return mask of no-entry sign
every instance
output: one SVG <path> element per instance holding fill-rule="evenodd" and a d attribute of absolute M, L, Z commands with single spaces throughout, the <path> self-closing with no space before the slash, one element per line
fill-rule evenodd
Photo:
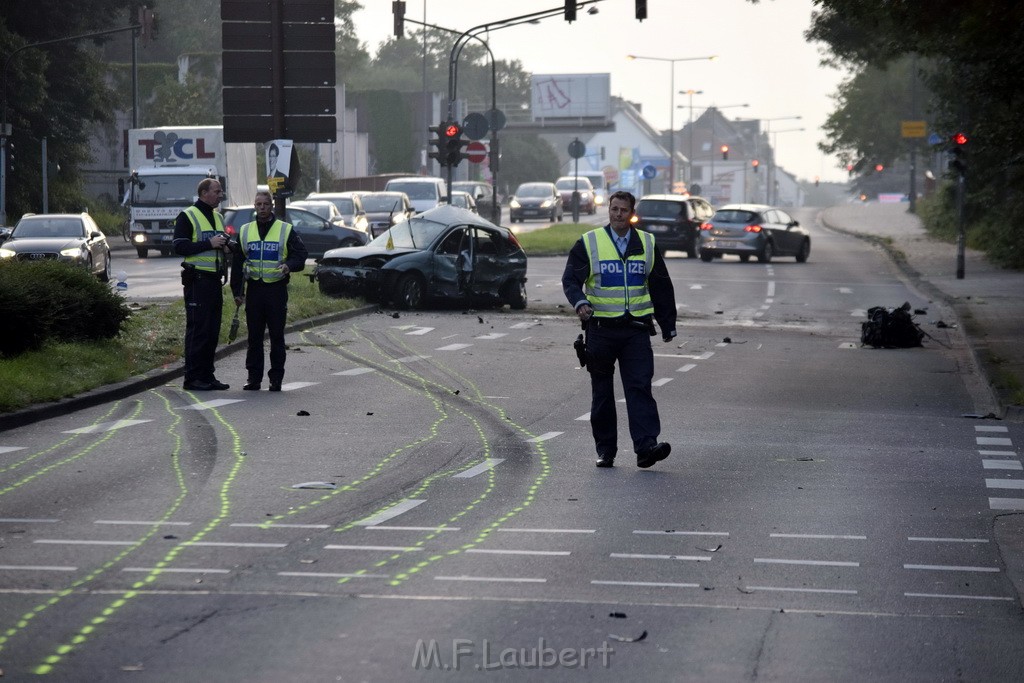
<path fill-rule="evenodd" d="M 469 143 L 465 150 L 466 158 L 473 163 L 481 163 L 486 159 L 487 151 L 487 146 L 483 143 L 478 141 L 474 141 Z"/>

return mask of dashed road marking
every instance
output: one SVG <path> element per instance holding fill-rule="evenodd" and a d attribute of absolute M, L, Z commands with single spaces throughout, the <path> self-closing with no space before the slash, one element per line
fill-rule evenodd
<path fill-rule="evenodd" d="M 659 387 L 663 386 L 672 381 L 673 378 L 661 378 L 652 382 L 652 387 Z"/>
<path fill-rule="evenodd" d="M 693 583 L 652 582 L 630 581 L 602 580 L 592 580 L 590 583 L 594 585 L 616 585 L 625 586 L 648 587 L 664 587 L 687 588 L 699 588 L 701 584 Z"/>
<path fill-rule="evenodd" d="M 287 547 L 286 543 L 245 542 L 227 542 L 205 541 L 190 541 L 181 544 L 185 546 L 214 547 L 260 548 L 272 548 L 277 549 Z"/>
<path fill-rule="evenodd" d="M 352 550 L 375 551 L 398 552 L 418 552 L 423 550 L 423 548 L 414 546 L 383 546 L 361 545 L 350 545 L 333 544 L 329 545 L 325 545 L 323 549 L 330 550 Z"/>
<path fill-rule="evenodd" d="M 987 596 L 981 595 L 977 596 L 969 595 L 945 594 L 915 593 L 905 592 L 903 596 L 910 597 L 928 598 L 949 599 L 961 599 L 991 601 L 1013 601 L 1015 598 L 999 596 Z"/>
<path fill-rule="evenodd" d="M 493 340 L 501 338 L 508 335 L 507 333 L 491 333 L 474 337 L 475 339 L 484 340 Z"/>
<path fill-rule="evenodd" d="M 979 445 L 1002 446 L 1012 446 L 1012 442 L 1010 438 L 987 437 L 976 437 L 976 443 Z"/>
<path fill-rule="evenodd" d="M 95 520 L 93 524 L 116 525 L 130 525 L 153 526 L 187 526 L 191 524 L 190 522 L 177 521 L 177 522 L 168 521 L 116 520 Z"/>
<path fill-rule="evenodd" d="M 770 533 L 769 536 L 773 538 L 785 538 L 808 539 L 837 540 L 865 540 L 868 538 L 864 535 L 837 535 L 815 534 L 796 534 Z"/>
<path fill-rule="evenodd" d="M 990 509 L 997 510 L 1024 510 L 1024 499 L 1012 498 L 990 497 L 989 499 Z"/>
<path fill-rule="evenodd" d="M 44 571 L 67 572 L 73 572 L 78 570 L 78 567 L 72 566 L 58 566 L 36 565 L 0 565 L 0 570 L 11 571 Z"/>
<path fill-rule="evenodd" d="M 820 566 L 860 567 L 860 562 L 844 561 L 804 560 L 798 559 L 761 558 L 754 558 L 754 563 L 777 564 L 797 565 Z"/>
<path fill-rule="evenodd" d="M 27 447 L 9 446 L 0 446 L 0 454 L 12 452 L 20 450 L 23 450 Z"/>
<path fill-rule="evenodd" d="M 1010 430 L 1005 426 L 975 426 L 975 432 L 991 432 L 1006 433 Z"/>
<path fill-rule="evenodd" d="M 633 530 L 632 534 L 649 535 L 686 535 L 709 536 L 730 536 L 729 532 L 696 531 L 678 530 Z"/>
<path fill-rule="evenodd" d="M 985 482 L 987 488 L 1005 489 L 1024 490 L 1024 480 L 1018 479 L 998 479 L 986 478 Z"/>
<path fill-rule="evenodd" d="M 554 438 L 564 433 L 559 431 L 557 432 L 547 432 L 531 439 L 527 439 L 527 442 L 538 443 Z"/>
<path fill-rule="evenodd" d="M 83 434 L 109 431 L 151 422 L 151 420 L 138 420 L 124 419 L 109 422 L 101 423 L 71 430 L 64 431 L 63 433 L 74 434 Z"/>
<path fill-rule="evenodd" d="M 1018 460 L 1007 460 L 983 459 L 982 464 L 984 469 L 1011 470 L 1022 470 L 1022 463 Z"/>
<path fill-rule="evenodd" d="M 687 364 L 677 369 L 677 372 L 688 372 L 693 369 L 697 367 L 697 365 L 695 364 Z"/>
<path fill-rule="evenodd" d="M 375 368 L 360 367 L 351 369 L 334 373 L 333 374 L 337 376 L 354 376 L 369 373 L 375 372 Z"/>
<path fill-rule="evenodd" d="M 596 529 L 577 529 L 555 528 L 510 528 L 500 527 L 497 532 L 516 533 L 554 533 L 559 534 L 563 533 L 570 534 L 591 534 L 596 533 Z"/>
<path fill-rule="evenodd" d="M 231 570 L 219 568 L 181 568 L 159 567 L 126 567 L 121 570 L 122 572 L 137 573 L 185 573 L 189 574 L 193 573 L 204 574 L 230 574 Z"/>
<path fill-rule="evenodd" d="M 492 549 L 487 549 L 473 548 L 466 550 L 467 553 L 486 554 L 515 555 L 557 556 L 569 556 L 572 551 L 553 551 L 531 550 Z"/>
<path fill-rule="evenodd" d="M 917 570 L 950 571 L 989 573 L 997 573 L 1001 570 L 997 568 L 989 567 L 966 566 L 933 565 L 915 564 L 903 564 L 904 569 Z"/>
<path fill-rule="evenodd" d="M 804 593 L 838 594 L 851 595 L 857 595 L 858 591 L 850 589 L 835 589 L 813 588 L 780 587 L 766 586 L 746 586 L 744 590 L 753 591 L 797 592 Z"/>
<path fill-rule="evenodd" d="M 457 474 L 453 475 L 453 478 L 471 478 L 492 469 L 497 465 L 504 461 L 504 458 L 488 458 L 483 462 Z"/>
<path fill-rule="evenodd" d="M 433 580 L 444 581 L 457 581 L 480 582 L 502 582 L 525 583 L 544 583 L 548 580 L 541 578 L 515 577 L 495 577 L 473 576 L 461 575 L 463 576 L 435 576 Z"/>
<path fill-rule="evenodd" d="M 301 577 L 320 578 L 324 578 L 379 579 L 387 579 L 391 576 L 384 574 L 369 574 L 347 573 L 308 572 L 293 572 L 283 571 L 277 573 L 278 576 Z"/>
<path fill-rule="evenodd" d="M 281 389 L 286 392 L 300 389 L 319 384 L 319 382 L 301 382 L 297 381 L 295 382 L 291 382 L 285 383 L 281 385 Z"/>
<path fill-rule="evenodd" d="M 916 542 L 940 542 L 963 543 L 989 543 L 988 539 L 974 538 L 922 537 L 908 537 L 906 540 Z"/>
<path fill-rule="evenodd" d="M 426 502 L 425 499 L 406 499 L 393 506 L 357 522 L 356 525 L 363 526 L 373 526 L 398 516 Z"/>
<path fill-rule="evenodd" d="M 214 399 L 216 400 L 205 401 L 182 406 L 178 409 L 185 410 L 194 410 L 199 411 L 208 410 L 244 401 L 244 399 Z"/>
<path fill-rule="evenodd" d="M 706 562 L 711 560 L 711 557 L 705 556 L 670 555 L 662 554 L 619 553 L 618 553 L 610 553 L 609 557 L 620 559 L 649 559 L 670 560 L 691 561 Z"/>
<path fill-rule="evenodd" d="M 470 343 L 454 343 L 449 345 L 437 348 L 436 351 L 455 351 L 465 349 L 474 345 Z"/>

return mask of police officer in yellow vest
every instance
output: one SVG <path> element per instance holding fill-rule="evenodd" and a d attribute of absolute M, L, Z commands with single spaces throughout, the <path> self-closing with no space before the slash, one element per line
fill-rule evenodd
<path fill-rule="evenodd" d="M 185 366 L 184 385 L 185 390 L 227 390 L 229 385 L 218 380 L 214 374 L 214 357 L 221 327 L 225 266 L 229 257 L 228 237 L 225 233 L 221 217 L 216 209 L 224 196 L 219 180 L 207 178 L 199 183 L 197 190 L 198 200 L 177 216 L 172 246 L 176 253 L 184 257 L 182 265 L 182 280 L 186 313 L 186 329 L 184 343 Z"/>
<path fill-rule="evenodd" d="M 254 202 L 256 220 L 242 226 L 239 231 L 238 242 L 239 256 L 232 262 L 231 285 L 236 305 L 245 304 L 248 345 L 246 359 L 247 381 L 242 389 L 252 391 L 260 389 L 264 366 L 263 344 L 265 331 L 269 331 L 270 345 L 270 368 L 267 373 L 270 391 L 280 391 L 284 374 L 286 351 L 284 331 L 287 313 L 289 273 L 303 271 L 308 252 L 300 237 L 291 224 L 276 219 L 273 213 L 273 199 L 269 192 L 261 191 L 256 194 Z"/>
<path fill-rule="evenodd" d="M 563 291 L 587 330 L 586 357 L 592 388 L 591 426 L 596 446 L 598 467 L 612 467 L 617 451 L 617 421 L 614 391 L 614 369 L 617 360 L 626 402 L 629 428 L 638 467 L 647 468 L 667 457 L 671 449 L 670 443 L 658 442 L 660 423 L 657 405 L 652 393 L 654 362 L 650 338 L 655 334 L 654 319 L 661 330 L 663 341 L 670 342 L 676 335 L 676 312 L 673 286 L 661 253 L 656 249 L 654 235 L 633 228 L 631 224 L 636 199 L 631 193 L 620 191 L 609 196 L 609 225 L 584 234 L 571 250 L 562 279 Z"/>

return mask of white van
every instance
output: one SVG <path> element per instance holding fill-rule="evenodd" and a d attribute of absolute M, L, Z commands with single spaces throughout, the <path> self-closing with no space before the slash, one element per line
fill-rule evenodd
<path fill-rule="evenodd" d="M 408 196 L 415 211 L 419 213 L 447 202 L 447 189 L 446 182 L 441 178 L 422 176 L 411 176 L 392 179 L 386 183 L 385 191 L 403 192 Z"/>

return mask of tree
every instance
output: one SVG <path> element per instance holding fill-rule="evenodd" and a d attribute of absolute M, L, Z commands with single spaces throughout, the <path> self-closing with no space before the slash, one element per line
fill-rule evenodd
<path fill-rule="evenodd" d="M 548 142 L 535 134 L 510 134 L 504 136 L 501 141 L 502 158 L 499 179 L 504 188 L 502 194 L 511 195 L 520 183 L 557 178 L 560 174 L 560 167 L 557 154 Z"/>

